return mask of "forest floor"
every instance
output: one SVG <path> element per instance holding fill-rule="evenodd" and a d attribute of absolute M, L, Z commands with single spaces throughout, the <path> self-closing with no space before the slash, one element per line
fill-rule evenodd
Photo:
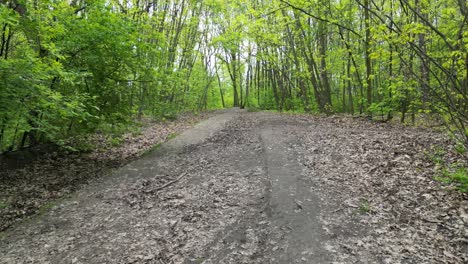
<path fill-rule="evenodd" d="M 230 110 L 212 117 L 105 177 L 95 179 L 65 199 L 58 200 L 42 213 L 8 229 L 0 235 L 0 263 L 203 263 L 207 264 L 230 263 L 468 263 L 468 196 L 457 191 L 452 184 L 444 184 L 434 179 L 440 170 L 433 161 L 438 149 L 444 149 L 443 159 L 447 162 L 466 162 L 467 157 L 457 153 L 454 146 L 443 135 L 427 130 L 337 116 L 325 117 Z"/>
<path fill-rule="evenodd" d="M 176 120 L 160 121 L 145 119 L 141 121 L 142 127 L 135 132 L 130 132 L 120 136 L 112 136 L 101 134 L 90 135 L 89 137 L 74 140 L 73 144 L 82 144 L 86 148 L 91 147 L 93 152 L 73 152 L 59 149 L 53 146 L 42 146 L 32 149 L 0 155 L 0 231 L 5 230 L 16 223 L 36 214 L 47 210 L 53 205 L 55 201 L 69 196 L 91 181 L 112 173 L 112 170 L 123 166 L 180 133 L 192 127 L 197 123 L 212 116 L 222 113 L 222 111 L 213 111 L 211 112 L 203 112 L 197 115 L 188 113 L 180 115 Z M 117 139 L 117 145 L 111 142 Z"/>

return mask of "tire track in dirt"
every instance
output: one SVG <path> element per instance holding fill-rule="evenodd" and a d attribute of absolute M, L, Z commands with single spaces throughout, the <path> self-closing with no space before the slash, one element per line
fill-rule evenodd
<path fill-rule="evenodd" d="M 303 175 L 303 167 L 297 162 L 297 154 L 290 146 L 298 140 L 293 132 L 299 128 L 284 123 L 284 119 L 269 123 L 261 132 L 261 137 L 264 144 L 268 175 L 271 182 L 271 198 L 270 202 L 271 212 L 271 222 L 270 229 L 283 231 L 281 238 L 271 250 L 271 263 L 328 263 L 327 253 L 322 246 L 324 235 L 318 218 L 320 210 L 319 203 L 319 198 L 310 188 L 311 183 Z"/>

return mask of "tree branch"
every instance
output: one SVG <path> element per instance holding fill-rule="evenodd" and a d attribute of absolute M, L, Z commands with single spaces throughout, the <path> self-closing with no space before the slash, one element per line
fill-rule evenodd
<path fill-rule="evenodd" d="M 317 16 L 307 11 L 302 8 L 296 6 L 286 1 L 282 0 L 279 1 L 281 2 L 292 8 L 301 12 L 317 20 L 331 24 L 343 29 L 347 30 L 351 32 L 357 36 L 362 39 L 362 36 L 358 33 L 352 29 L 348 27 L 342 25 L 336 22 L 328 20 L 328 19 Z"/>

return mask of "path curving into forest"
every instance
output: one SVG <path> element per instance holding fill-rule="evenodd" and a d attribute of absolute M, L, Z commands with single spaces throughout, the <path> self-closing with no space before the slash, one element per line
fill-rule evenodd
<path fill-rule="evenodd" d="M 433 166 L 422 153 L 433 144 L 446 144 L 444 137 L 432 132 L 340 117 L 319 117 L 258 112 L 251 113 L 235 109 L 210 118 L 166 143 L 160 148 L 116 171 L 112 177 L 107 177 L 80 190 L 71 198 L 60 202 L 49 211 L 6 231 L 0 238 L 0 263 L 234 263 L 462 263 L 468 261 L 467 248 L 468 206 L 466 196 L 450 190 L 433 180 Z"/>

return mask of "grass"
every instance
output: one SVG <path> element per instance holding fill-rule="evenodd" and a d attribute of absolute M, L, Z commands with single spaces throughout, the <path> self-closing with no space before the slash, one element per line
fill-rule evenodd
<path fill-rule="evenodd" d="M 152 152 L 160 148 L 163 144 L 169 140 L 170 140 L 178 136 L 178 133 L 172 133 L 170 134 L 169 134 L 164 142 L 161 142 L 154 145 L 148 149 L 142 152 L 141 154 L 142 156 L 147 155 Z"/>
<path fill-rule="evenodd" d="M 46 213 L 56 206 L 62 201 L 66 198 L 62 198 L 56 201 L 51 201 L 46 203 L 39 208 L 37 215 L 42 215 Z"/>
<path fill-rule="evenodd" d="M 180 134 L 176 133 L 172 133 L 168 135 L 166 139 L 166 140 L 170 140 L 178 136 Z"/>
<path fill-rule="evenodd" d="M 167 121 L 165 120 L 173 121 L 178 119 L 178 117 L 179 113 L 176 111 L 167 111 L 163 113 L 161 117 L 162 121 Z"/>
<path fill-rule="evenodd" d="M 149 154 L 158 149 L 162 146 L 163 142 L 159 142 L 161 143 L 158 143 L 154 145 L 148 149 L 143 151 L 141 154 L 141 156 L 144 156 Z"/>
<path fill-rule="evenodd" d="M 438 176 L 436 176 L 436 180 L 449 184 L 449 183 L 453 183 L 461 193 L 468 193 L 468 168 L 464 167 L 457 167 L 455 164 L 454 168 L 448 168 L 446 167 L 442 169 Z"/>
<path fill-rule="evenodd" d="M 0 209 L 4 209 L 8 207 L 9 206 L 8 203 L 1 201 L 0 202 Z"/>
<path fill-rule="evenodd" d="M 465 154 L 467 150 L 466 149 L 464 145 L 462 144 L 457 144 L 455 148 L 455 150 L 458 154 L 463 155 Z"/>
<path fill-rule="evenodd" d="M 362 200 L 359 206 L 359 212 L 362 214 L 368 213 L 370 210 L 370 205 L 368 201 L 366 200 Z"/>
<path fill-rule="evenodd" d="M 205 261 L 204 257 L 197 257 L 195 261 L 197 263 L 203 263 Z"/>
<path fill-rule="evenodd" d="M 432 152 L 427 154 L 429 158 L 436 166 L 437 164 L 438 170 L 435 179 L 441 182 L 448 184 L 453 184 L 456 186 L 457 190 L 463 193 L 468 193 L 468 169 L 465 164 L 458 163 L 450 164 L 446 164 L 444 158 L 447 153 L 444 149 L 439 146 L 435 146 L 432 150 Z M 455 151 L 459 154 L 464 154 L 466 150 L 463 146 L 457 145 Z"/>
<path fill-rule="evenodd" d="M 435 146 L 430 153 L 427 153 L 427 154 L 432 162 L 438 165 L 442 166 L 445 164 L 444 157 L 447 153 L 443 148 L 439 146 Z"/>
<path fill-rule="evenodd" d="M 448 175 L 458 186 L 458 188 L 461 192 L 465 193 L 468 193 L 468 168 L 463 167 L 456 170 L 456 171 Z"/>
<path fill-rule="evenodd" d="M 114 147 L 116 147 L 122 144 L 123 142 L 123 138 L 121 137 L 113 137 L 109 140 L 110 142 L 110 144 Z"/>

